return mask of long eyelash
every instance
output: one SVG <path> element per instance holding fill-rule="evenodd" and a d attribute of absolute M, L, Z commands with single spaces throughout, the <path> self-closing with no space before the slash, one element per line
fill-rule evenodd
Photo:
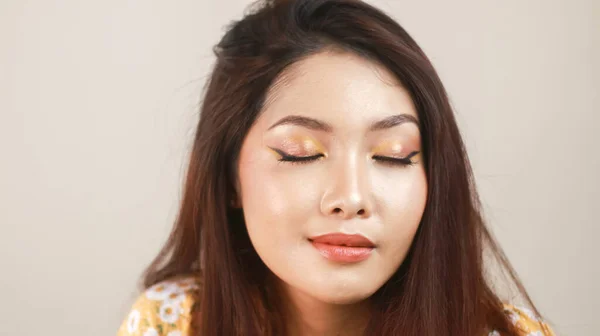
<path fill-rule="evenodd" d="M 317 160 L 322 157 L 324 157 L 324 154 L 318 154 L 310 156 L 303 157 L 293 156 L 289 155 L 284 152 L 280 150 L 275 148 L 270 148 L 273 150 L 278 153 L 281 157 L 278 161 L 283 162 L 288 162 L 294 164 L 301 164 L 306 163 Z"/>
<path fill-rule="evenodd" d="M 419 151 L 414 151 L 404 158 L 396 158 L 384 156 L 376 155 L 372 158 L 384 164 L 392 165 L 411 166 L 416 164 L 417 162 L 412 161 L 411 158 L 420 153 Z M 275 148 L 270 148 L 278 153 L 282 157 L 277 161 L 282 162 L 287 162 L 293 164 L 302 164 L 311 162 L 319 159 L 325 156 L 324 154 L 318 154 L 310 156 L 303 157 L 293 156 L 289 155 L 284 152 L 280 150 Z"/>
<path fill-rule="evenodd" d="M 418 151 L 414 151 L 406 157 L 404 158 L 396 158 L 376 155 L 372 158 L 384 164 L 394 165 L 409 166 L 416 165 L 414 164 L 418 163 L 411 160 L 410 159 L 421 152 Z"/>

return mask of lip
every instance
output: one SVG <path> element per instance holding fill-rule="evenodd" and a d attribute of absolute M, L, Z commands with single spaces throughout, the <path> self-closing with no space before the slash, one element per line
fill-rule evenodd
<path fill-rule="evenodd" d="M 332 234 L 327 234 L 308 238 L 312 242 L 321 243 L 331 245 L 345 246 L 352 247 L 375 247 L 374 243 L 365 237 L 359 234 L 355 234 L 351 235 L 340 233 L 330 233 Z"/>
<path fill-rule="evenodd" d="M 357 234 L 353 235 L 350 235 L 338 233 L 333 233 L 309 238 L 309 240 L 312 244 L 320 253 L 324 257 L 334 262 L 349 263 L 358 262 L 367 259 L 371 254 L 373 249 L 376 247 L 375 244 L 365 237 Z"/>

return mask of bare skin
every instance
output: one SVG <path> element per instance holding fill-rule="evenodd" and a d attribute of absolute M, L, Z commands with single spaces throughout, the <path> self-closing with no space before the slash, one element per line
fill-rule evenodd
<path fill-rule="evenodd" d="M 323 52 L 300 61 L 289 70 L 292 76 L 268 95 L 268 104 L 251 129 L 242 146 L 238 169 L 238 201 L 243 210 L 251 241 L 258 254 L 275 276 L 289 305 L 291 335 L 360 335 L 369 318 L 369 297 L 391 277 L 405 258 L 421 219 L 427 199 L 427 181 L 421 157 L 421 138 L 417 124 L 418 117 L 410 96 L 387 69 L 355 55 L 333 52 Z M 329 233 L 361 234 L 377 245 L 366 260 L 350 263 L 332 262 L 316 249 L 308 238 Z M 312 158 L 303 162 L 288 162 L 290 156 Z"/>

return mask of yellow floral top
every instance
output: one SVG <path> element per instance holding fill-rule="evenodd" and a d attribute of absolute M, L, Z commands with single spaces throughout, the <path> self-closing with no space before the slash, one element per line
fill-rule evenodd
<path fill-rule="evenodd" d="M 117 336 L 124 336 L 128 335 L 141 336 L 189 336 L 191 327 L 191 315 L 192 309 L 197 300 L 199 289 L 196 277 L 181 277 L 159 283 L 149 288 L 139 296 L 117 332 Z M 522 336 L 555 336 L 547 324 L 537 319 L 531 311 L 526 308 L 505 304 L 505 312 L 510 315 L 511 320 L 519 329 L 523 331 Z M 498 331 L 491 331 L 488 336 L 503 336 Z M 550 334 L 543 334 L 542 326 L 546 327 Z"/>

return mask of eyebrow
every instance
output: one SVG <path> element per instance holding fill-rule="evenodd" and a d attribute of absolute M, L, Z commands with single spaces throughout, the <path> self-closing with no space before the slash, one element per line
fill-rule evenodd
<path fill-rule="evenodd" d="M 330 124 L 313 118 L 296 115 L 291 115 L 283 118 L 276 122 L 267 129 L 269 130 L 278 126 L 286 124 L 299 126 L 318 131 L 329 132 L 333 132 L 333 126 Z M 419 126 L 419 122 L 414 116 L 407 114 L 399 114 L 397 115 L 393 115 L 372 123 L 369 127 L 368 131 L 375 131 L 387 129 L 407 123 L 413 123 Z"/>

